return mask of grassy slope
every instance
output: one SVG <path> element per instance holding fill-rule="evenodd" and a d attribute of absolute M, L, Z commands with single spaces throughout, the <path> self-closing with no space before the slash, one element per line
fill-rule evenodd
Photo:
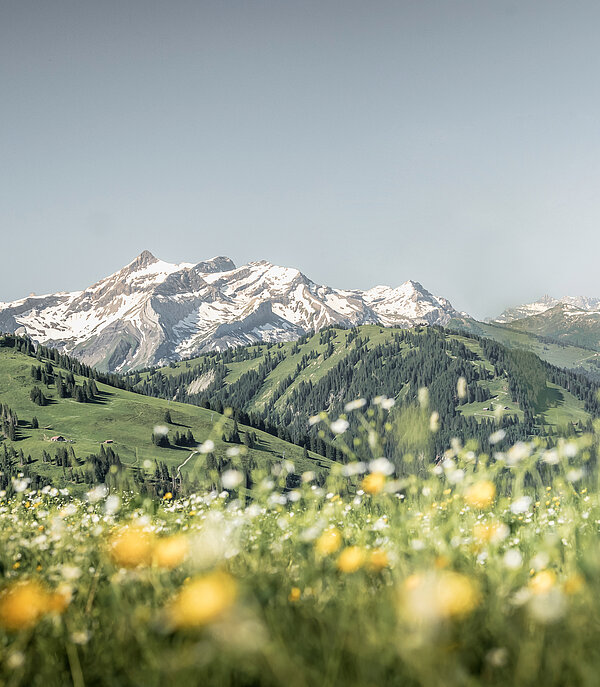
<path fill-rule="evenodd" d="M 223 421 L 230 432 L 233 423 L 217 413 L 194 406 L 144 396 L 98 384 L 101 397 L 99 402 L 82 404 L 70 399 L 57 399 L 54 387 L 41 386 L 45 396 L 53 400 L 50 405 L 41 408 L 30 401 L 29 395 L 34 383 L 30 375 L 30 369 L 35 360 L 8 348 L 0 348 L 0 402 L 7 404 L 19 416 L 21 437 L 14 446 L 36 460 L 34 469 L 41 474 L 56 473 L 57 467 L 42 463 L 39 459 L 44 449 L 53 455 L 58 445 L 48 440 L 51 436 L 59 434 L 74 442 L 72 446 L 79 459 L 98 451 L 103 440 L 112 439 L 123 463 L 131 465 L 141 464 L 145 460 L 159 460 L 172 467 L 182 464 L 192 451 L 186 448 L 157 448 L 150 439 L 155 425 L 164 425 L 165 411 L 169 408 L 174 424 L 170 426 L 170 433 L 192 430 L 196 441 L 201 442 L 210 437 L 215 441 L 214 455 L 224 457 L 229 444 L 222 442 L 220 436 L 214 436 L 214 431 L 219 422 Z M 302 449 L 263 432 L 256 431 L 259 442 L 257 449 L 250 450 L 250 454 L 259 464 L 282 457 L 295 461 L 300 469 L 309 469 L 318 464 L 328 465 L 330 461 L 311 453 L 311 460 L 305 462 Z M 29 424 L 34 415 L 38 418 L 40 429 L 32 430 Z M 183 470 L 194 471 L 195 458 L 188 462 Z M 81 378 L 75 377 L 80 385 Z"/>
<path fill-rule="evenodd" d="M 295 377 L 293 382 L 275 402 L 275 406 L 281 410 L 285 408 L 286 399 L 301 382 L 310 380 L 314 383 L 323 377 L 355 347 L 356 339 L 346 349 L 345 342 L 348 331 L 336 330 L 333 340 L 335 351 L 329 358 L 323 358 L 328 344 L 320 344 L 320 334 L 316 334 L 299 347 L 299 353 L 291 354 L 295 343 L 287 343 L 271 348 L 271 352 L 285 352 L 285 358 L 267 377 L 252 402 L 249 410 L 260 410 L 271 401 L 280 383 L 290 375 L 295 376 L 296 367 L 303 355 L 315 350 L 319 354 Z M 561 367 L 583 366 L 585 362 L 600 354 L 576 347 L 542 343 L 530 335 L 483 323 L 478 323 L 487 335 L 506 345 L 530 350 L 554 365 Z M 544 423 L 559 428 L 568 422 L 587 421 L 589 414 L 584 410 L 582 402 L 564 389 L 558 389 L 549 384 L 547 408 L 543 415 Z M 474 416 L 480 419 L 494 417 L 494 408 L 500 406 L 503 412 L 516 415 L 523 420 L 523 412 L 510 397 L 507 380 L 502 377 L 481 383 L 488 388 L 493 396 L 492 400 L 462 405 L 459 410 L 466 416 Z M 360 326 L 360 338 L 367 338 L 369 348 L 393 339 L 396 328 L 383 328 L 377 325 Z M 229 371 L 224 383 L 233 383 L 247 370 L 258 367 L 263 357 L 256 359 L 227 364 Z M 458 340 L 480 357 L 473 365 L 483 365 L 492 372 L 495 368 L 484 356 L 482 349 L 477 341 L 458 334 L 448 334 L 450 338 Z M 168 375 L 184 371 L 198 363 L 193 360 L 176 364 L 175 368 L 162 368 L 161 372 Z M 268 348 L 252 346 L 251 351 L 259 350 L 264 356 Z"/>
<path fill-rule="evenodd" d="M 507 326 L 480 322 L 453 321 L 449 324 L 458 328 L 466 328 L 481 336 L 490 338 L 508 347 L 525 349 L 534 353 L 551 364 L 559 367 L 572 369 L 578 367 L 597 372 L 598 368 L 591 364 L 592 360 L 600 361 L 600 353 L 573 345 L 542 342 L 535 336 L 527 332 L 514 329 Z"/>

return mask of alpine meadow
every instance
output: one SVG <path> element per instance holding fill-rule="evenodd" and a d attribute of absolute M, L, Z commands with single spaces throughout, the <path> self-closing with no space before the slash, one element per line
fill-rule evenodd
<path fill-rule="evenodd" d="M 169 3 L 25 1 L 0 6 L 0 77 L 3 99 L 0 259 L 0 687 L 598 687 L 600 672 L 600 249 L 598 89 L 600 6 L 588 0 L 570 5 L 553 0 L 433 2 L 173 0 Z"/>

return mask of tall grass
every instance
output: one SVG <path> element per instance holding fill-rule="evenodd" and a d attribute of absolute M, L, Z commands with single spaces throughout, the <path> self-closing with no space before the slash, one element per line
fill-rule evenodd
<path fill-rule="evenodd" d="M 380 436 L 361 403 L 354 403 L 347 412 L 360 414 L 363 437 L 346 445 L 348 464 L 335 466 L 322 488 L 305 472 L 290 489 L 292 464 L 285 461 L 253 476 L 252 492 L 244 489 L 243 460 L 226 474 L 206 476 L 218 489 L 157 503 L 132 494 L 97 488 L 80 501 L 54 489 L 30 492 L 25 480 L 15 480 L 13 492 L 0 497 L 2 592 L 0 598 L 0 684 L 9 686 L 96 685 L 311 685 L 418 685 L 427 687 L 477 685 L 597 685 L 600 672 L 600 502 L 595 465 L 596 435 L 588 435 L 546 448 L 541 442 L 521 443 L 490 456 L 456 441 L 439 462 L 426 466 L 418 453 L 420 415 L 413 410 L 403 470 L 380 454 Z M 342 444 L 348 429 L 345 416 L 331 422 L 324 416 L 313 419 Z M 353 451 L 369 446 L 371 460 L 360 462 Z M 393 426 L 406 428 L 406 418 Z M 432 431 L 436 420 L 426 417 Z"/>

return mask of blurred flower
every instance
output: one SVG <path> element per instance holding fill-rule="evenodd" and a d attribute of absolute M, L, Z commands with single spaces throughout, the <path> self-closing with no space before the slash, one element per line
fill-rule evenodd
<path fill-rule="evenodd" d="M 439 430 L 440 424 L 440 419 L 438 411 L 433 411 L 430 416 L 429 427 L 430 431 L 435 433 Z"/>
<path fill-rule="evenodd" d="M 347 573 L 351 573 L 355 572 L 362 567 L 362 565 L 365 559 L 365 553 L 360 547 L 352 546 L 344 549 L 340 554 L 337 561 L 337 568 L 342 572 Z"/>
<path fill-rule="evenodd" d="M 509 527 L 504 523 L 499 523 L 493 522 L 488 524 L 477 522 L 473 528 L 473 534 L 475 539 L 481 542 L 490 542 L 496 544 L 504 540 L 509 535 L 510 531 Z"/>
<path fill-rule="evenodd" d="M 543 570 L 535 575 L 529 582 L 529 588 L 533 594 L 545 594 L 554 586 L 556 578 L 554 572 L 547 570 Z"/>
<path fill-rule="evenodd" d="M 521 514 L 527 512 L 532 502 L 532 498 L 528 496 L 524 496 L 517 499 L 512 503 L 510 508 L 512 513 L 517 514 Z"/>
<path fill-rule="evenodd" d="M 301 596 L 301 590 L 297 587 L 292 587 L 288 596 L 288 600 L 291 602 L 296 602 L 300 600 Z"/>
<path fill-rule="evenodd" d="M 386 479 L 385 473 L 377 472 L 372 472 L 364 477 L 361 483 L 361 488 L 367 493 L 372 494 L 376 494 L 382 491 L 385 485 Z"/>
<path fill-rule="evenodd" d="M 489 443 L 493 445 L 497 444 L 505 438 L 506 434 L 505 430 L 501 429 L 500 429 L 490 435 L 489 439 Z"/>
<path fill-rule="evenodd" d="M 366 405 L 366 401 L 364 398 L 360 398 L 347 403 L 346 403 L 344 408 L 345 412 L 350 412 L 361 408 Z"/>
<path fill-rule="evenodd" d="M 395 469 L 393 463 L 384 457 L 380 457 L 369 462 L 369 468 L 370 472 L 375 473 L 381 473 L 387 476 L 393 475 Z"/>
<path fill-rule="evenodd" d="M 467 395 L 467 382 L 465 378 L 461 376 L 458 380 L 457 385 L 457 395 L 459 399 L 464 399 Z"/>
<path fill-rule="evenodd" d="M 368 557 L 367 567 L 371 570 L 376 572 L 381 570 L 389 566 L 389 557 L 386 551 L 382 549 L 375 549 L 371 551 Z"/>
<path fill-rule="evenodd" d="M 235 489 L 242 483 L 244 478 L 243 473 L 236 470 L 230 469 L 222 472 L 221 479 L 222 485 L 224 489 Z"/>
<path fill-rule="evenodd" d="M 151 561 L 153 544 L 153 536 L 136 525 L 123 526 L 119 531 L 110 536 L 108 543 L 109 554 L 114 562 L 118 565 L 125 568 L 133 568 L 144 565 L 148 565 Z"/>
<path fill-rule="evenodd" d="M 414 574 L 405 580 L 401 594 L 402 612 L 409 621 L 430 623 L 445 619 L 461 617 L 470 614 L 479 604 L 480 596 L 478 588 L 474 581 L 465 575 L 452 571 L 443 570 L 424 574 Z"/>
<path fill-rule="evenodd" d="M 210 440 L 212 439 L 206 439 L 202 444 L 198 446 L 198 451 L 203 454 L 205 454 L 209 453 L 214 450 L 215 446 L 214 441 Z"/>
<path fill-rule="evenodd" d="M 168 427 L 167 427 L 163 425 L 156 425 L 153 431 L 155 435 L 160 436 L 165 436 L 167 435 L 169 431 Z"/>
<path fill-rule="evenodd" d="M 327 555 L 336 552 L 340 547 L 342 543 L 342 537 L 340 532 L 335 528 L 330 528 L 321 534 L 319 538 L 316 540 L 315 549 L 320 555 Z"/>
<path fill-rule="evenodd" d="M 343 418 L 339 418 L 331 423 L 330 427 L 331 431 L 335 434 L 341 434 L 345 432 L 349 428 L 349 424 L 347 420 Z"/>
<path fill-rule="evenodd" d="M 503 558 L 503 562 L 505 567 L 509 569 L 514 570 L 518 569 L 522 566 L 523 562 L 523 557 L 520 551 L 516 549 L 510 549 L 505 552 Z"/>
<path fill-rule="evenodd" d="M 4 590 L 0 598 L 0 626 L 10 630 L 17 630 L 30 628 L 36 625 L 39 621 L 49 610 L 49 593 L 37 582 L 29 580 L 22 582 L 18 582 Z"/>
<path fill-rule="evenodd" d="M 182 564 L 187 556 L 189 548 L 188 542 L 185 536 L 179 534 L 157 540 L 153 548 L 152 555 L 152 562 L 155 566 L 168 569 L 172 569 Z"/>
<path fill-rule="evenodd" d="M 217 619 L 232 606 L 237 595 L 237 584 L 231 576 L 223 572 L 214 572 L 207 575 L 188 581 L 180 590 L 167 608 L 168 617 L 171 625 L 176 628 L 190 628 L 203 626 Z"/>
<path fill-rule="evenodd" d="M 481 509 L 489 507 L 494 501 L 496 494 L 496 487 L 490 480 L 484 480 L 475 483 L 466 490 L 464 498 L 466 503 L 473 508 L 479 508 Z"/>

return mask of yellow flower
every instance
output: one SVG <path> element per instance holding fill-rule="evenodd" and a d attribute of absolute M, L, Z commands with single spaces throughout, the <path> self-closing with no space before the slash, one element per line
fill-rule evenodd
<path fill-rule="evenodd" d="M 48 610 L 48 594 L 39 583 L 32 581 L 26 581 L 17 583 L 5 590 L 0 597 L 0 625 L 10 630 L 26 629 L 35 626 Z"/>
<path fill-rule="evenodd" d="M 182 587 L 171 603 L 168 609 L 168 615 L 172 625 L 178 628 L 189 628 L 202 626 L 215 620 L 233 605 L 237 594 L 237 586 L 235 580 L 225 572 L 214 572 L 207 575 L 191 580 Z"/>
<path fill-rule="evenodd" d="M 493 502 L 496 495 L 496 489 L 494 484 L 490 480 L 485 480 L 476 483 L 470 486 L 465 493 L 465 500 L 468 505 L 474 508 L 488 508 Z"/>
<path fill-rule="evenodd" d="M 164 493 L 163 500 L 170 500 L 173 498 L 173 494 L 170 492 Z"/>
<path fill-rule="evenodd" d="M 156 566 L 168 569 L 172 569 L 182 564 L 187 555 L 189 547 L 187 539 L 181 534 L 157 540 L 152 553 L 152 563 Z"/>
<path fill-rule="evenodd" d="M 117 565 L 126 568 L 133 568 L 144 565 L 148 565 L 151 561 L 153 545 L 153 536 L 146 532 L 141 527 L 134 525 L 130 525 L 122 528 L 117 532 L 111 536 L 108 543 L 110 556 Z"/>
<path fill-rule="evenodd" d="M 382 549 L 374 549 L 370 554 L 368 560 L 368 566 L 370 570 L 375 571 L 379 571 L 389 566 L 389 559 L 388 555 L 386 551 Z"/>
<path fill-rule="evenodd" d="M 362 549 L 356 546 L 344 548 L 337 561 L 337 566 L 340 571 L 346 573 L 352 573 L 360 569 L 365 559 L 365 555 Z"/>
<path fill-rule="evenodd" d="M 583 588 L 585 583 L 582 575 L 578 573 L 573 573 L 564 583 L 563 588 L 565 593 L 570 595 L 578 593 Z"/>
<path fill-rule="evenodd" d="M 555 581 L 555 574 L 549 570 L 543 570 L 535 575 L 529 582 L 529 587 L 533 594 L 544 594 L 550 591 L 554 585 Z"/>
<path fill-rule="evenodd" d="M 461 617 L 470 614 L 479 603 L 480 597 L 478 588 L 475 582 L 465 575 L 453 571 L 443 570 L 423 575 L 415 574 L 407 578 L 403 585 L 401 596 L 403 615 L 411 622 L 435 623 L 441 620 Z"/>
<path fill-rule="evenodd" d="M 326 555 L 334 553 L 340 548 L 342 541 L 341 533 L 335 528 L 330 528 L 321 534 L 321 536 L 316 540 L 315 548 L 318 553 L 322 555 Z"/>
<path fill-rule="evenodd" d="M 376 494 L 382 491 L 384 487 L 386 481 L 386 477 L 383 473 L 379 472 L 374 472 L 365 476 L 362 481 L 361 486 L 363 490 L 367 493 L 372 494 Z"/>
<path fill-rule="evenodd" d="M 60 614 L 64 612 L 71 602 L 72 596 L 71 589 L 66 586 L 62 586 L 54 592 L 48 595 L 47 602 L 47 611 Z"/>
<path fill-rule="evenodd" d="M 301 590 L 297 587 L 292 587 L 288 596 L 288 600 L 291 602 L 296 602 L 300 600 L 301 596 Z"/>

